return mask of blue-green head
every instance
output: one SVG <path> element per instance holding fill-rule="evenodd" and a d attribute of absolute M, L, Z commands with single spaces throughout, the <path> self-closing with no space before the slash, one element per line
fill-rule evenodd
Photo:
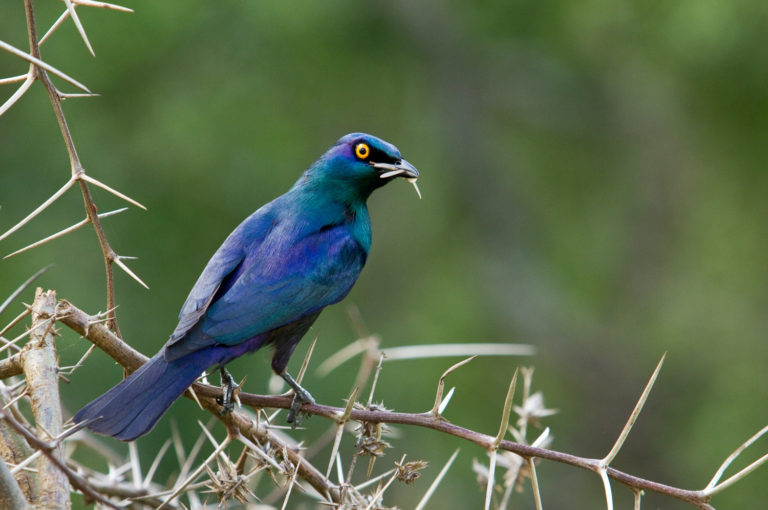
<path fill-rule="evenodd" d="M 399 177 L 405 178 L 414 184 L 419 175 L 415 167 L 402 158 L 400 151 L 393 145 L 372 135 L 361 133 L 351 133 L 340 139 L 306 170 L 295 186 L 331 194 L 333 198 L 345 201 L 366 200 L 372 191 Z"/>

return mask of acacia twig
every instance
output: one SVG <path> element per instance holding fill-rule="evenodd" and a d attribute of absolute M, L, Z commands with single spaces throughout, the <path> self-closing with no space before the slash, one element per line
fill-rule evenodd
<path fill-rule="evenodd" d="M 148 489 L 144 487 L 137 487 L 123 483 L 116 483 L 113 481 L 89 480 L 89 484 L 93 490 L 107 496 L 120 497 L 118 498 L 133 500 L 140 500 L 141 503 L 145 503 L 155 508 L 163 503 L 163 499 L 152 497 Z"/>
<path fill-rule="evenodd" d="M 437 419 L 430 413 L 406 413 L 377 409 L 352 409 L 348 415 L 350 420 L 361 422 L 396 424 L 416 426 L 434 430 L 460 438 L 490 450 L 497 448 L 515 453 L 525 458 L 540 458 L 576 467 L 597 473 L 603 468 L 607 477 L 637 491 L 653 492 L 689 503 L 701 509 L 712 509 L 708 502 L 711 495 L 703 490 L 688 490 L 632 475 L 614 468 L 602 466 L 602 459 L 587 458 L 503 439 L 497 443 L 498 436 L 493 436 L 458 426 L 443 419 Z M 95 344 L 129 371 L 135 370 L 148 359 L 113 334 L 95 318 L 90 316 L 67 301 L 61 300 L 57 308 L 57 316 L 60 321 Z M 221 396 L 221 389 L 196 382 L 193 387 L 203 407 L 216 416 L 228 427 L 239 429 L 246 436 L 250 434 L 285 445 L 262 424 L 258 424 L 242 413 L 233 412 L 221 417 L 215 399 Z M 299 476 L 308 482 L 322 494 L 331 493 L 333 502 L 339 499 L 334 485 L 330 485 L 327 478 L 292 449 L 285 447 L 293 464 L 299 463 Z M 289 396 L 276 396 L 241 393 L 240 398 L 243 404 L 257 409 L 266 408 L 289 409 L 293 399 Z M 307 414 L 321 416 L 337 421 L 345 415 L 346 409 L 318 404 L 305 404 L 301 410 Z"/>
<path fill-rule="evenodd" d="M 21 352 L 0 361 L 0 379 L 11 377 L 23 373 L 23 362 Z"/>
<path fill-rule="evenodd" d="M 54 465 L 62 472 L 73 486 L 89 498 L 97 501 L 113 509 L 120 510 L 120 508 L 92 488 L 86 480 L 72 470 L 51 451 L 59 446 L 58 441 L 47 441 L 41 440 L 20 423 L 13 418 L 6 410 L 0 408 L 0 419 L 6 422 L 21 435 L 22 435 L 31 446 L 42 453 Z M 68 506 L 43 506 L 40 508 L 68 508 Z"/>
<path fill-rule="evenodd" d="M 143 208 L 140 204 L 87 175 L 78 154 L 62 108 L 61 102 L 63 97 L 52 82 L 48 74 L 56 70 L 42 61 L 32 0 L 24 0 L 30 51 L 29 55 L 18 51 L 6 44 L 3 48 L 31 62 L 29 77 L 21 87 L 28 87 L 32 79 L 39 79 L 46 90 L 55 114 L 70 159 L 71 176 L 67 183 L 50 199 L 21 222 L 3 235 L 6 236 L 17 229 L 64 193 L 76 182 L 80 188 L 88 221 L 92 224 L 100 245 L 105 264 L 107 301 L 107 318 L 110 326 L 120 337 L 120 332 L 115 313 L 115 299 L 113 263 L 115 263 L 132 277 L 139 280 L 121 261 L 108 242 L 99 218 L 96 206 L 90 191 L 89 183 L 99 186 L 136 205 Z M 83 28 L 75 12 L 75 4 L 80 3 L 67 0 L 67 12 L 72 18 L 87 45 L 91 49 Z M 90 94 L 90 90 L 75 80 L 74 84 L 80 87 Z M 58 76 L 74 81 L 63 73 L 57 72 Z M 57 21 L 52 30 L 56 28 L 61 21 Z M 90 3 L 95 6 L 105 7 L 108 5 L 97 5 Z"/>

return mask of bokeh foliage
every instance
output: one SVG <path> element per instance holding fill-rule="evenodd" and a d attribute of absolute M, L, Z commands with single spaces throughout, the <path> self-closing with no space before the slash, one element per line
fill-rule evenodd
<path fill-rule="evenodd" d="M 644 414 L 616 464 L 627 471 L 686 487 L 704 486 L 722 458 L 768 420 L 768 313 L 768 171 L 768 3 L 752 1 L 584 2 L 352 2 L 148 2 L 131 2 L 135 15 L 79 9 L 98 57 L 90 58 L 70 23 L 43 47 L 43 57 L 101 94 L 100 98 L 66 101 L 65 108 L 80 155 L 89 173 L 149 206 L 104 221 L 109 239 L 121 254 L 140 256 L 131 265 L 152 288 L 147 292 L 118 272 L 118 316 L 125 339 L 145 353 L 154 353 L 174 327 L 177 310 L 210 254 L 243 217 L 290 186 L 302 170 L 342 134 L 362 129 L 394 142 L 421 171 L 422 202 L 403 183 L 379 191 L 370 201 L 375 241 L 366 271 L 346 302 L 358 306 L 369 328 L 390 345 L 476 340 L 537 344 L 536 379 L 549 404 L 563 412 L 550 420 L 557 449 L 596 457 L 606 453 L 662 352 L 669 351 L 667 362 Z M 67 158 L 47 97 L 38 85 L 0 120 L 0 231 L 12 226 L 68 179 Z M 41 266 L 56 262 L 42 282 L 91 313 L 104 308 L 103 267 L 95 236 L 87 229 L 27 254 L 0 262 L 0 297 Z M 450 377 L 459 390 L 446 415 L 452 421 L 493 434 L 506 385 L 517 359 L 478 359 Z M 390 408 L 413 411 L 430 408 L 437 377 L 455 359 L 385 364 L 377 395 Z M 594 508 L 603 500 L 598 479 L 547 463 L 539 468 L 545 506 Z M 2 255 L 83 218 L 81 196 L 74 192 L 0 246 Z M 470 471 L 471 459 L 485 453 L 465 445 L 450 477 L 434 498 L 435 508 L 477 507 L 482 497 Z M 118 380 L 122 372 L 99 353 L 62 390 L 70 413 Z M 391 461 L 404 452 L 433 461 L 433 475 L 459 442 L 432 433 L 402 429 Z M 313 330 L 319 336 L 316 363 L 356 338 L 342 304 L 326 311 Z M 323 381 L 311 372 L 306 382 L 320 402 L 339 405 L 350 389 L 357 369 L 350 363 Z M 767 475 L 765 469 L 713 500 L 718 508 L 748 508 L 761 501 Z M 5 2 L 0 11 L 0 38 L 20 47 L 27 45 L 22 2 Z M 192 403 L 177 403 L 152 435 L 138 443 L 148 459 L 166 437 L 170 418 L 183 422 L 200 416 Z M 248 377 L 250 391 L 267 391 L 268 356 L 261 354 L 236 362 L 232 372 Z M 67 332 L 59 344 L 62 362 L 79 358 L 84 343 Z M 40 26 L 48 26 L 61 11 L 61 2 L 37 1 Z M 408 509 L 427 486 L 398 488 L 395 504 Z M 0 76 L 22 74 L 27 64 L 0 53 Z M 97 202 L 104 211 L 123 204 L 97 191 Z M 308 439 L 326 428 L 318 418 L 308 421 Z M 678 508 L 670 502 L 652 499 L 649 504 Z M 531 507 L 529 494 L 517 500 Z"/>

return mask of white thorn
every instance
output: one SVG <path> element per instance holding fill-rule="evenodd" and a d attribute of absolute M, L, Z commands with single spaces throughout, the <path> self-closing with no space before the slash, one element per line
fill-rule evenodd
<path fill-rule="evenodd" d="M 148 290 L 149 288 L 147 284 L 145 283 L 132 271 L 121 261 L 121 257 L 117 256 L 113 260 L 119 267 L 136 281 L 141 285 Z"/>
<path fill-rule="evenodd" d="M 40 40 L 39 43 L 41 46 L 55 30 L 59 28 L 64 21 L 69 17 L 69 11 L 70 10 L 66 9 L 43 36 Z"/>
<path fill-rule="evenodd" d="M 16 103 L 26 92 L 30 87 L 34 81 L 32 74 L 26 75 L 26 79 L 19 88 L 15 91 L 13 95 L 0 106 L 0 115 L 2 115 Z"/>
<path fill-rule="evenodd" d="M 90 53 L 95 57 L 95 54 L 86 34 L 85 30 L 75 10 L 75 6 L 73 5 L 72 0 L 64 0 L 67 6 L 68 11 L 70 12 L 70 16 L 75 24 L 77 29 L 80 34 Z"/>
<path fill-rule="evenodd" d="M 136 206 L 142 209 L 146 210 L 147 208 L 143 205 L 124 194 L 116 190 L 92 177 L 84 173 L 80 173 L 78 178 L 95 185 Z"/>
<path fill-rule="evenodd" d="M 22 227 L 45 209 L 67 191 L 71 187 L 74 182 L 74 178 L 70 178 L 61 188 L 42 204 L 26 217 L 10 229 L 0 236 L 0 242 L 4 239 Z"/>
<path fill-rule="evenodd" d="M 129 8 L 118 5 L 105 2 L 96 1 L 90 0 L 71 0 L 76 4 L 85 6 L 103 8 L 125 12 L 132 13 L 135 11 Z"/>
<path fill-rule="evenodd" d="M 50 65 L 45 62 L 2 41 L 0 41 L 0 48 L 14 55 L 40 67 L 63 79 L 69 83 L 89 93 L 91 92 L 86 86 Z"/>
<path fill-rule="evenodd" d="M 451 387 L 447 394 L 443 400 L 440 404 L 437 411 L 438 415 L 442 415 L 451 399 L 454 393 L 455 389 L 455 387 Z"/>
<path fill-rule="evenodd" d="M 459 453 L 459 449 L 456 449 L 444 466 L 420 501 L 417 505 L 414 510 L 422 510 L 429 500 L 449 469 Z"/>

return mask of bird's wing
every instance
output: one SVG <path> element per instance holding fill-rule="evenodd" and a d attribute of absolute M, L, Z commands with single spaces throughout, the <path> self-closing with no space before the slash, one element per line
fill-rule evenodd
<path fill-rule="evenodd" d="M 231 286 L 231 280 L 241 270 L 248 248 L 258 244 L 266 235 L 272 223 L 270 215 L 260 209 L 243 221 L 228 237 L 209 261 L 193 287 L 181 309 L 179 316 L 179 321 L 167 344 L 169 346 L 179 342 L 200 319 L 205 313 L 219 291 Z"/>
<path fill-rule="evenodd" d="M 343 299 L 356 281 L 368 255 L 343 224 L 320 229 L 298 241 L 272 243 L 264 241 L 254 255 L 257 260 L 241 272 L 234 283 L 210 305 L 200 321 L 200 335 L 196 332 L 185 339 L 184 350 L 195 350 L 214 344 L 235 345 L 261 333 L 277 328 Z"/>

